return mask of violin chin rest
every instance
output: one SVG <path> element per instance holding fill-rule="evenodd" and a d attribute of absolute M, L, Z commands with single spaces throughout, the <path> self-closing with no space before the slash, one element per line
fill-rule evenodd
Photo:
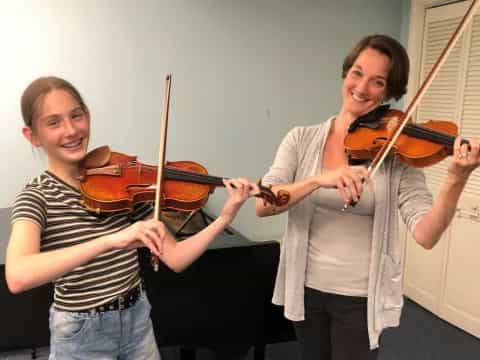
<path fill-rule="evenodd" d="M 83 161 L 83 168 L 88 169 L 101 167 L 106 165 L 110 162 L 111 156 L 111 151 L 109 146 L 105 145 L 88 152 Z"/>

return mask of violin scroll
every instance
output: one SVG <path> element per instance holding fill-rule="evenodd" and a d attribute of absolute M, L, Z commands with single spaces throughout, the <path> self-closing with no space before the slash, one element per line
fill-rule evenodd
<path fill-rule="evenodd" d="M 276 195 L 275 195 L 271 189 L 271 185 L 265 186 L 261 183 L 261 179 L 257 182 L 260 192 L 256 197 L 262 198 L 265 203 L 269 203 L 275 206 L 284 206 L 289 202 L 290 198 L 290 193 L 285 190 L 279 190 Z"/>

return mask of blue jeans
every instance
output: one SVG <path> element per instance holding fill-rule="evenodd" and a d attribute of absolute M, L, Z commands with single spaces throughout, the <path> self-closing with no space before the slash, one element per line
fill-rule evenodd
<path fill-rule="evenodd" d="M 122 310 L 86 313 L 58 311 L 52 306 L 50 310 L 50 323 L 51 343 L 49 360 L 93 360 L 159 360 L 160 356 L 155 339 L 150 314 L 151 306 L 144 291 L 138 300 L 132 307 Z"/>

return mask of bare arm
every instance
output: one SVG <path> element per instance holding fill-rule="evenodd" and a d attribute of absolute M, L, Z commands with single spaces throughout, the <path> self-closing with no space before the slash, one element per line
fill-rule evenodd
<path fill-rule="evenodd" d="M 448 182 L 448 181 L 443 184 L 439 194 L 435 200 L 432 207 L 422 218 L 415 227 L 413 235 L 416 241 L 423 247 L 427 249 L 432 249 L 451 222 L 456 210 L 456 205 L 465 185 L 465 182 Z"/>
<path fill-rule="evenodd" d="M 335 170 L 327 171 L 321 173 L 304 179 L 295 183 L 282 185 L 277 185 L 272 187 L 273 192 L 276 193 L 280 190 L 287 191 L 290 195 L 290 200 L 285 206 L 275 206 L 271 204 L 265 204 L 263 200 L 259 199 L 256 200 L 256 212 L 257 216 L 262 217 L 274 215 L 281 213 L 291 208 L 310 194 L 315 190 L 321 187 L 330 188 L 338 188 L 340 195 L 347 205 L 353 200 L 357 202 L 363 189 L 364 182 L 368 177 L 368 172 L 366 168 L 362 166 L 352 166 L 348 167 L 342 167 Z"/>
<path fill-rule="evenodd" d="M 178 241 L 165 229 L 166 234 L 164 240 L 163 252 L 159 256 L 160 260 L 175 272 L 180 272 L 187 268 L 192 263 L 206 251 L 210 243 L 214 240 L 216 236 L 222 232 L 225 227 L 232 221 L 226 215 L 221 215 L 201 231 L 192 236 L 182 241 Z"/>
<path fill-rule="evenodd" d="M 214 239 L 234 218 L 240 208 L 247 199 L 259 192 L 258 187 L 244 179 L 225 180 L 226 189 L 229 195 L 219 217 L 205 229 L 191 237 L 181 242 L 177 242 L 167 230 L 163 223 L 154 219 L 137 222 L 127 228 L 113 234 L 104 236 L 81 244 L 51 251 L 40 252 L 40 228 L 36 223 L 26 220 L 20 220 L 14 223 L 7 251 L 6 270 L 7 281 L 10 291 L 17 293 L 47 283 L 69 272 L 104 252 L 115 249 L 132 249 L 140 247 L 148 247 L 153 254 L 157 256 L 176 272 L 184 269 L 203 253 Z M 160 254 L 160 248 L 164 240 L 164 251 Z"/>
<path fill-rule="evenodd" d="M 17 293 L 48 283 L 70 272 L 77 267 L 105 252 L 117 249 L 132 249 L 147 246 L 153 253 L 158 254 L 158 244 L 160 240 L 158 235 L 152 239 L 149 235 L 149 227 L 158 226 L 158 222 L 151 220 L 137 222 L 125 229 L 112 234 L 103 236 L 83 243 L 55 250 L 40 252 L 41 230 L 37 223 L 27 220 L 18 220 L 13 224 L 6 257 L 6 281 L 11 292 Z"/>
<path fill-rule="evenodd" d="M 253 196 L 259 192 L 258 187 L 245 179 L 224 180 L 228 194 L 228 197 L 222 210 L 218 217 L 214 221 L 201 231 L 194 235 L 184 240 L 177 242 L 173 236 L 164 227 L 166 232 L 163 252 L 159 257 L 168 267 L 177 272 L 183 271 L 187 267 L 201 255 L 208 247 L 218 234 L 222 232 L 226 226 L 232 222 L 237 213 L 240 208 L 249 197 Z"/>
<path fill-rule="evenodd" d="M 188 239 L 178 243 L 168 231 L 162 222 L 152 219 L 144 221 L 140 221 L 121 231 L 80 244 L 56 250 L 40 252 L 40 228 L 36 223 L 21 220 L 14 223 L 7 251 L 6 264 L 6 276 L 8 287 L 12 293 L 18 293 L 50 282 L 70 272 L 77 267 L 84 264 L 99 255 L 110 250 L 124 248 L 129 249 L 147 246 L 153 254 L 157 256 L 176 272 L 182 271 L 204 252 L 217 235 L 232 221 L 234 214 L 225 212 L 206 228 Z M 160 254 L 160 244 L 164 241 L 164 252 Z"/>
<path fill-rule="evenodd" d="M 415 227 L 413 234 L 416 241 L 422 246 L 427 249 L 431 249 L 437 243 L 441 236 L 452 220 L 456 210 L 458 201 L 463 190 L 472 171 L 480 165 L 479 143 L 470 140 L 470 152 L 466 144 L 460 146 L 460 138 L 456 138 L 454 150 L 454 155 L 449 165 L 447 177 L 432 207 L 422 218 Z"/>
<path fill-rule="evenodd" d="M 14 223 L 11 234 L 6 256 L 6 278 L 8 286 L 11 292 L 16 293 L 30 289 L 47 283 L 67 273 L 75 268 L 109 249 L 109 245 L 105 237 L 81 244 L 61 249 L 50 251 L 40 253 L 40 228 L 36 223 L 25 220 L 21 220 Z"/>

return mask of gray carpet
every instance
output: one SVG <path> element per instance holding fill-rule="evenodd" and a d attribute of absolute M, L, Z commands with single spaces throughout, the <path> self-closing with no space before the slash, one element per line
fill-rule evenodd
<path fill-rule="evenodd" d="M 406 300 L 400 326 L 397 328 L 387 329 L 382 339 L 379 360 L 476 360 L 480 360 L 480 339 L 479 339 L 440 319 L 431 313 L 410 300 Z"/>
<path fill-rule="evenodd" d="M 406 299 L 400 327 L 386 330 L 381 341 L 379 360 L 480 360 L 480 339 L 470 335 L 438 318 L 413 302 Z M 266 355 L 266 360 L 293 360 L 298 359 L 298 346 L 296 342 L 287 342 L 268 345 Z M 0 353 L 0 360 L 22 360 L 31 359 L 31 349 L 6 353 Z M 175 348 L 161 348 L 163 360 L 180 360 L 179 350 Z M 234 360 L 232 359 L 218 359 L 210 349 L 198 349 L 197 354 L 197 360 Z M 37 349 L 37 360 L 48 360 L 48 348 Z M 242 360 L 253 360 L 253 353 L 252 348 Z"/>

